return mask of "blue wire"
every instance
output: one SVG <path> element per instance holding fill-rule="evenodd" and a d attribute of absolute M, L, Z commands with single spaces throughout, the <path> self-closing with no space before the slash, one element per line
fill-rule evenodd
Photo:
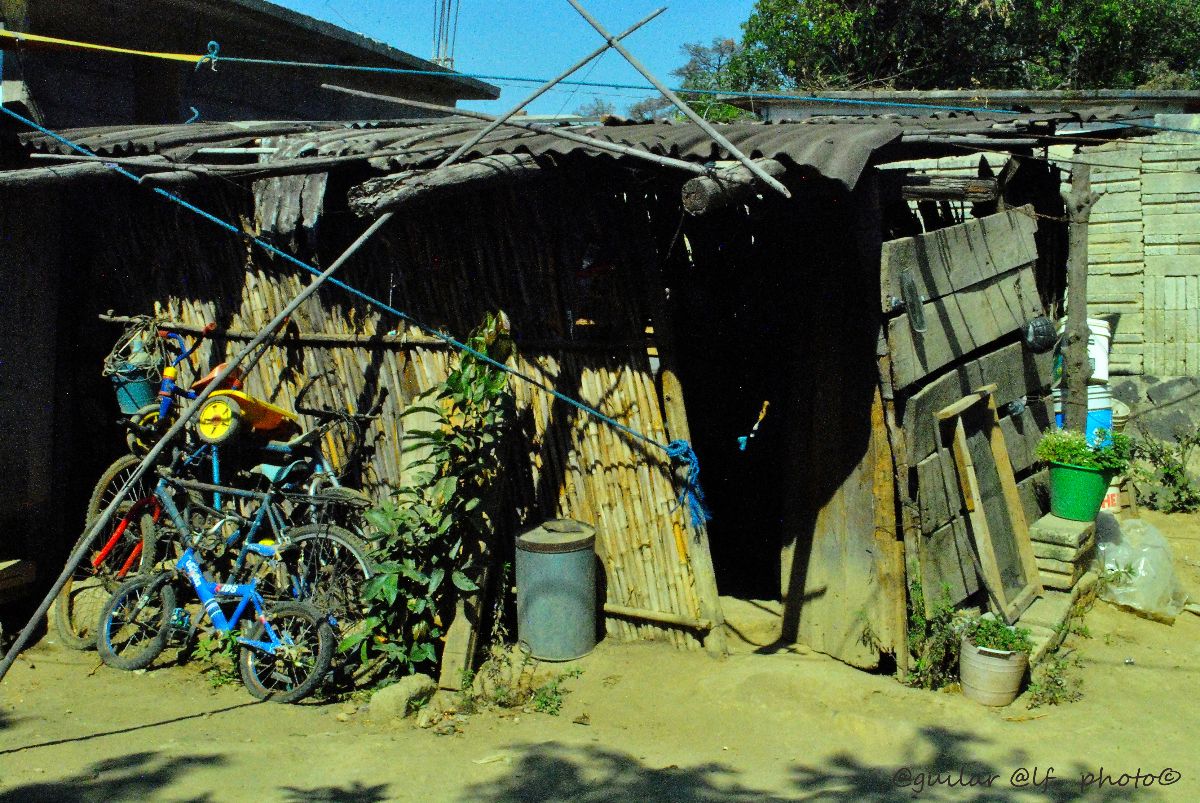
<path fill-rule="evenodd" d="M 225 56 L 220 55 L 220 44 L 214 40 L 208 43 L 208 51 L 197 63 L 196 67 L 209 62 L 214 70 L 218 61 L 234 63 L 297 68 L 323 69 L 399 75 L 416 75 L 431 77 L 466 78 L 505 82 L 546 83 L 548 79 L 485 74 L 379 67 Z M 861 106 L 972 113 L 1021 114 L 1026 112 L 1011 109 L 963 106 L 830 97 L 815 95 L 794 95 L 781 93 L 677 88 L 672 91 L 681 94 L 718 95 L 723 97 L 774 100 L 789 100 L 851 106 Z M 582 80 L 560 80 L 559 84 L 569 86 L 658 92 L 655 87 L 648 85 L 597 82 Z M 1112 122 L 1116 125 L 1199 135 L 1200 130 L 1196 130 L 1142 123 Z"/>
<path fill-rule="evenodd" d="M 698 460 L 690 445 L 678 440 L 663 444 L 623 424 L 580 401 L 572 398 L 442 332 L 417 321 L 409 315 L 331 276 L 325 281 L 370 304 L 407 322 L 421 331 L 439 339 L 453 347 L 482 361 L 541 390 L 635 439 L 658 448 L 687 469 L 687 481 L 680 494 L 680 503 L 687 502 L 696 528 L 711 518 L 704 506 L 704 495 L 698 484 L 699 470 Z M 154 187 L 153 192 L 177 204 L 240 238 L 248 239 L 268 252 L 316 276 L 321 275 L 321 271 L 292 255 L 246 232 L 234 225 L 162 188 Z M 93 156 L 97 155 L 83 146 L 1 105 L 0 111 L 63 144 L 82 155 Z M 140 177 L 119 165 L 108 163 L 107 167 L 138 184 L 142 183 Z"/>

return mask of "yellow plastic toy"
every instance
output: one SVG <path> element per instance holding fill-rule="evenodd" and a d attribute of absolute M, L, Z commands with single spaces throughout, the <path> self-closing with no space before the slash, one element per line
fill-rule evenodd
<path fill-rule="evenodd" d="M 209 444 L 218 445 L 226 442 L 244 430 L 257 433 L 270 433 L 271 437 L 279 439 L 289 438 L 301 431 L 299 422 L 295 414 L 238 390 L 222 390 L 214 391 L 201 408 L 196 419 L 195 429 L 199 438 Z"/>

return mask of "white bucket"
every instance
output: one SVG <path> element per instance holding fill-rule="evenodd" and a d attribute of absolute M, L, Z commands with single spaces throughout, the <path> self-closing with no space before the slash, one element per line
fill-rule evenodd
<path fill-rule="evenodd" d="M 1109 377 L 1109 352 L 1111 337 L 1111 328 L 1108 322 L 1102 319 L 1088 318 L 1089 333 L 1088 344 L 1088 358 L 1091 368 L 1091 375 L 1089 382 L 1095 384 L 1107 384 Z M 1054 372 L 1054 380 L 1056 385 L 1062 382 L 1063 362 L 1061 342 L 1055 359 Z M 1069 320 L 1064 319 L 1058 330 L 1060 336 L 1065 335 Z"/>
<path fill-rule="evenodd" d="M 1107 385 L 1088 385 L 1088 408 L 1085 432 L 1089 444 L 1096 445 L 1097 441 L 1095 434 L 1096 429 L 1103 429 L 1110 432 L 1114 431 L 1113 400 L 1111 391 Z M 1064 406 L 1066 389 L 1060 387 L 1053 390 L 1056 427 L 1063 428 L 1065 421 Z"/>

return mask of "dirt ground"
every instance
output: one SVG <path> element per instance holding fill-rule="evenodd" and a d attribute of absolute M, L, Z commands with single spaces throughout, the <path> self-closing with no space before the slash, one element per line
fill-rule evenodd
<path fill-rule="evenodd" d="M 1091 636 L 1073 635 L 1064 647 L 1083 657 L 1084 698 L 1073 704 L 1029 710 L 1024 697 L 1005 709 L 986 709 L 956 694 L 919 692 L 802 649 L 739 653 L 720 661 L 654 644 L 603 644 L 579 665 L 584 673 L 564 684 L 569 691 L 559 716 L 509 710 L 472 715 L 443 737 L 406 721 L 375 722 L 368 711 L 349 714 L 347 703 L 289 706 L 254 703 L 239 685 L 211 689 L 192 669 L 168 666 L 136 675 L 99 667 L 96 655 L 63 649 L 49 637 L 23 655 L 0 687 L 0 801 L 155 801 L 614 800 L 720 801 L 778 799 L 866 800 L 1200 800 L 1200 706 L 1200 616 L 1186 613 L 1170 627 L 1098 603 L 1084 622 Z M 1189 592 L 1200 599 L 1200 516 L 1147 515 L 1173 542 L 1177 569 Z"/>

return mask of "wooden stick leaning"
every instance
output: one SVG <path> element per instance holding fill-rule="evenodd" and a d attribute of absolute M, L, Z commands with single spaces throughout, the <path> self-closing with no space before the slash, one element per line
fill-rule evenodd
<path fill-rule="evenodd" d="M 608 42 L 577 62 L 558 76 L 546 82 L 536 89 L 526 98 L 486 126 L 482 130 L 460 146 L 436 167 L 441 168 L 448 166 L 477 144 L 485 137 L 527 106 L 533 101 L 594 59 L 606 52 L 611 46 Z M 625 38 L 664 12 L 666 8 L 662 7 L 648 15 L 615 37 L 618 41 Z"/>
<path fill-rule="evenodd" d="M 631 53 L 622 45 L 576 0 L 568 0 L 572 7 L 619 53 L 687 117 L 759 179 L 786 198 L 791 198 L 791 193 L 787 188 L 739 150 L 668 87 L 660 81 Z"/>

